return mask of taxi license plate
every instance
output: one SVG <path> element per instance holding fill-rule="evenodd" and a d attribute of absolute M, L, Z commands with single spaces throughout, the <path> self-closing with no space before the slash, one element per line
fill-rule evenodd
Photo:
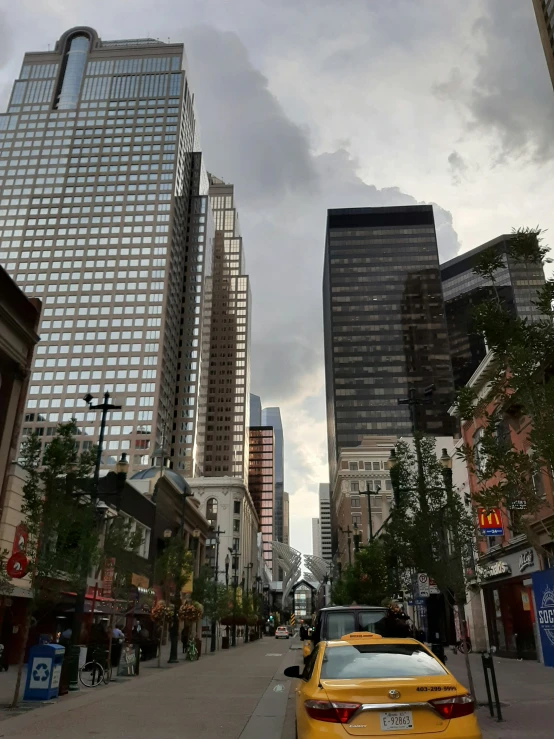
<path fill-rule="evenodd" d="M 412 711 L 395 711 L 393 712 L 384 712 L 380 713 L 380 720 L 381 730 L 385 731 L 408 730 L 413 729 Z"/>

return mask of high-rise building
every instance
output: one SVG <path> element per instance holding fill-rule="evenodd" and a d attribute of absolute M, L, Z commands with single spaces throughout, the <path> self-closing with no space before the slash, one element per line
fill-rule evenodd
<path fill-rule="evenodd" d="M 272 427 L 262 427 L 251 427 L 249 431 L 250 438 L 248 487 L 253 500 L 260 523 L 262 538 L 263 557 L 269 569 L 273 570 L 273 548 L 272 543 L 274 539 L 273 521 L 274 517 L 274 431 Z"/>
<path fill-rule="evenodd" d="M 274 430 L 275 448 L 274 452 L 275 470 L 274 529 L 274 539 L 283 542 L 283 504 L 284 482 L 284 446 L 283 429 L 279 407 L 269 407 L 262 410 L 262 426 L 271 426 Z"/>
<path fill-rule="evenodd" d="M 320 559 L 322 555 L 321 550 L 321 535 L 320 522 L 319 518 L 312 518 L 312 552 L 313 556 L 320 557 Z"/>
<path fill-rule="evenodd" d="M 409 405 L 399 403 L 413 392 L 422 400 L 425 389 L 432 385 L 434 389 L 430 402 L 416 406 L 416 423 L 419 430 L 438 436 L 448 436 L 452 425 L 448 410 L 453 394 L 453 380 L 442 294 L 435 227 L 432 207 L 425 205 L 377 208 L 338 209 L 328 210 L 323 290 L 325 357 L 330 480 L 334 481 L 340 448 L 357 446 L 365 435 L 411 435 L 412 427 Z"/>
<path fill-rule="evenodd" d="M 202 357 L 203 334 L 205 330 L 209 334 L 205 319 L 206 295 L 205 284 L 211 280 L 213 259 L 214 225 L 208 195 L 209 185 L 202 154 L 196 151 L 192 157 L 192 169 L 181 314 L 178 361 L 178 372 L 176 380 L 176 404 L 170 456 L 173 467 L 186 477 L 195 477 L 201 474 L 200 466 L 202 451 L 199 443 L 200 431 L 200 401 L 202 390 L 202 380 L 208 381 L 209 360 Z M 164 459 L 166 453 L 164 438 Z"/>
<path fill-rule="evenodd" d="M 321 558 L 331 561 L 332 557 L 332 541 L 331 516 L 330 485 L 327 483 L 319 483 L 319 521 L 321 548 Z"/>
<path fill-rule="evenodd" d="M 290 507 L 289 493 L 285 492 L 283 494 L 283 544 L 290 545 Z"/>
<path fill-rule="evenodd" d="M 199 448 L 199 464 L 204 476 L 229 476 L 248 480 L 248 466 L 249 382 L 249 314 L 250 298 L 249 279 L 245 272 L 244 257 L 237 214 L 234 204 L 234 187 L 209 174 L 209 197 L 214 219 L 215 234 L 213 253 L 213 273 L 206 281 L 204 308 L 204 331 L 202 337 L 202 359 L 205 372 L 201 390 L 198 444 Z"/>
<path fill-rule="evenodd" d="M 554 0 L 533 0 L 533 4 L 537 20 L 540 35 L 546 59 L 548 69 L 553 86 L 554 86 Z"/>
<path fill-rule="evenodd" d="M 509 255 L 509 235 L 502 235 L 441 265 L 441 275 L 454 377 L 456 388 L 465 386 L 487 353 L 483 337 L 473 331 L 473 312 L 477 304 L 498 294 L 502 302 L 512 313 L 528 320 L 539 319 L 540 314 L 532 302 L 536 300 L 537 289 L 545 282 L 544 272 L 541 265 L 524 264 L 516 261 Z M 483 254 L 490 251 L 495 251 L 503 256 L 505 266 L 496 273 L 496 294 L 493 290 L 492 282 L 472 272 Z"/>
<path fill-rule="evenodd" d="M 98 398 L 108 389 L 121 409 L 109 413 L 103 464 L 113 464 L 124 450 L 133 469 L 148 466 L 157 447 L 164 445 L 173 426 L 177 377 L 194 358 L 180 354 L 180 337 L 195 129 L 193 102 L 185 70 L 183 46 L 150 39 L 102 41 L 94 29 L 80 26 L 64 33 L 51 51 L 26 53 L 6 111 L 0 118 L 0 261 L 27 294 L 42 299 L 41 341 L 34 360 L 25 418 L 24 434 L 42 427 L 45 441 L 58 423 L 76 417 L 82 449 L 97 440 L 100 417 L 87 409 L 83 397 L 87 392 Z"/>
<path fill-rule="evenodd" d="M 262 411 L 261 400 L 260 396 L 255 395 L 251 393 L 250 396 L 250 415 L 249 426 L 262 426 Z"/>

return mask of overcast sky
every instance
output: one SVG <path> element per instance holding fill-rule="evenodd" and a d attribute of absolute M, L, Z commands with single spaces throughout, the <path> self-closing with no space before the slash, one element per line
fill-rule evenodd
<path fill-rule="evenodd" d="M 252 391 L 261 396 L 264 404 L 281 406 L 285 438 L 285 488 L 291 495 L 291 545 L 311 553 L 311 517 L 317 515 L 317 483 L 328 480 L 324 389 L 321 288 L 326 208 L 426 203 L 434 203 L 441 256 L 444 260 L 522 225 L 554 228 L 554 100 L 530 0 L 346 0 L 127 0 L 20 0 L 10 3 L 0 0 L 0 101 L 3 108 L 25 51 L 50 49 L 63 32 L 74 25 L 92 25 L 104 40 L 151 36 L 185 42 L 207 167 L 219 177 L 235 184 L 253 296 L 252 357 Z"/>

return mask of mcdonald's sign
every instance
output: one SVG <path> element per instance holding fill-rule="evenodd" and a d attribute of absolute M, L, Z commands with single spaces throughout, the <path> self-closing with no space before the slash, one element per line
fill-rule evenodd
<path fill-rule="evenodd" d="M 486 536 L 498 536 L 503 534 L 503 527 L 500 508 L 487 509 L 483 508 L 478 509 L 479 528 L 482 534 Z"/>

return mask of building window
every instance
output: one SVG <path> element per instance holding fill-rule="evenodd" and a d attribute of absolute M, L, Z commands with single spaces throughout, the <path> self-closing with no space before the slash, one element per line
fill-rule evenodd
<path fill-rule="evenodd" d="M 235 533 L 239 533 L 240 531 L 240 520 L 238 519 L 234 519 L 233 522 L 233 532 Z"/>
<path fill-rule="evenodd" d="M 209 522 L 211 527 L 216 528 L 217 526 L 217 522 L 218 502 L 216 498 L 212 498 L 207 501 L 206 508 L 206 517 Z"/>
<path fill-rule="evenodd" d="M 361 507 L 360 502 L 360 498 L 358 497 L 351 497 L 351 507 L 354 508 L 359 508 Z"/>
<path fill-rule="evenodd" d="M 357 471 L 358 469 L 358 463 L 356 462 L 350 462 L 349 465 L 349 470 L 352 471 Z"/>
<path fill-rule="evenodd" d="M 359 490 L 359 482 L 357 481 L 351 481 L 350 486 L 350 491 L 353 492 L 358 492 Z"/>
<path fill-rule="evenodd" d="M 357 526 L 361 526 L 362 521 L 362 517 L 361 514 L 352 514 L 352 524 L 356 524 Z"/>
<path fill-rule="evenodd" d="M 380 462 L 377 461 L 376 463 L 375 461 L 371 464 L 373 464 L 373 470 L 380 470 Z"/>
<path fill-rule="evenodd" d="M 234 514 L 236 515 L 240 515 L 241 509 L 241 502 L 236 500 L 235 502 L 234 500 Z"/>

